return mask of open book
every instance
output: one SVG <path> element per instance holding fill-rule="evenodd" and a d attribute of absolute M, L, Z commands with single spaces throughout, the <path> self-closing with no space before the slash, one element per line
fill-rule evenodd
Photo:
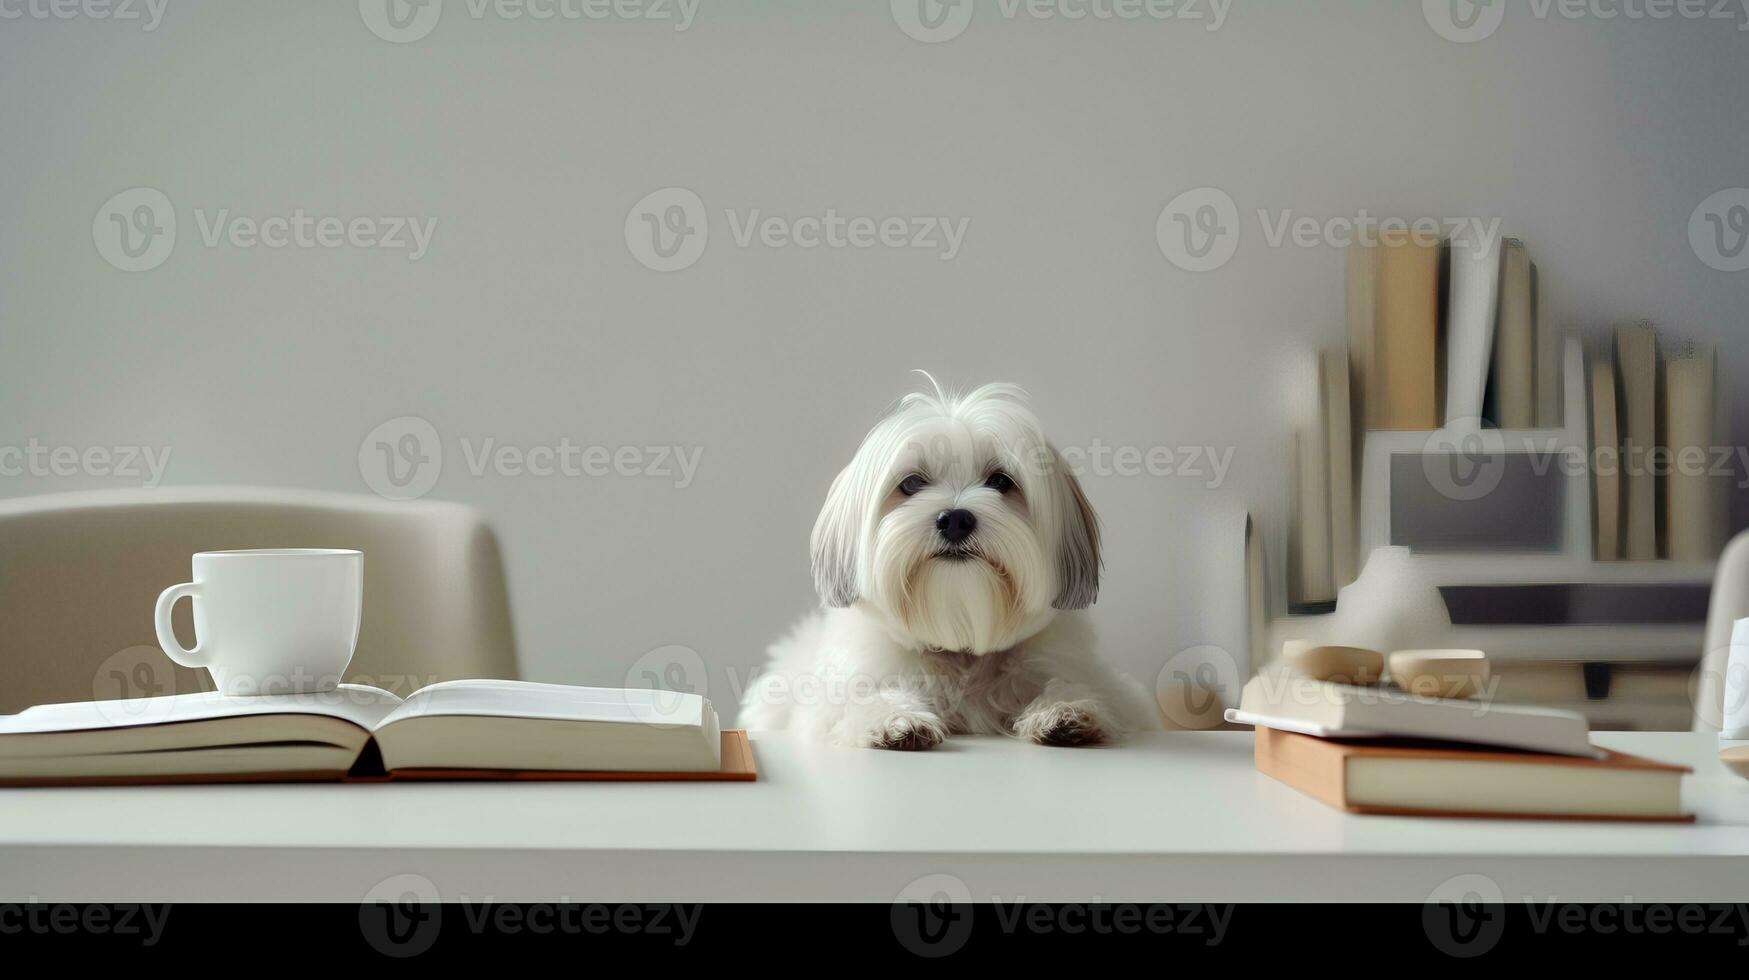
<path fill-rule="evenodd" d="M 721 731 L 711 702 L 697 695 L 651 690 L 590 688 L 505 680 L 460 680 L 431 684 L 404 700 L 378 688 L 345 684 L 321 694 L 227 697 L 214 692 L 141 699 L 40 705 L 0 719 L 0 784 L 132 783 L 309 780 L 456 779 L 753 779 L 754 773 L 744 731 Z"/>

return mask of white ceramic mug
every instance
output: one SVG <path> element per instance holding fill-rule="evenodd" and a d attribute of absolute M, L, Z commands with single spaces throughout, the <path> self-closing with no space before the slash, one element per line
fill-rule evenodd
<path fill-rule="evenodd" d="M 361 623 L 363 554 L 359 551 L 331 549 L 263 549 L 196 553 L 192 558 L 193 582 L 171 586 L 159 596 L 154 613 L 157 636 L 164 653 L 180 665 L 207 668 L 222 695 L 306 693 L 334 690 L 353 655 Z M 172 628 L 172 608 L 184 596 L 192 597 L 196 644 L 192 650 L 182 647 Z"/>

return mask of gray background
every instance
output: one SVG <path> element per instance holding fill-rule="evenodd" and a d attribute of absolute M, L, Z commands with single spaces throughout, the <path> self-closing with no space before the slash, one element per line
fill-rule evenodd
<path fill-rule="evenodd" d="M 1640 315 L 1719 342 L 1727 379 L 1743 376 L 1749 275 L 1708 269 L 1688 248 L 1689 213 L 1713 191 L 1749 184 L 1749 35 L 1730 22 L 1538 19 L 1519 3 L 1491 38 L 1459 45 L 1434 33 L 1418 2 L 1235 3 L 1225 21 L 1006 18 L 987 0 L 957 39 L 922 44 L 900 31 L 886 3 L 710 3 L 684 33 L 669 22 L 476 18 L 452 0 L 427 38 L 394 45 L 368 31 L 356 3 L 170 2 L 159 28 L 91 18 L 0 21 L 0 445 L 171 446 L 167 483 L 269 483 L 367 493 L 358 446 L 385 419 L 417 415 L 442 434 L 445 466 L 429 497 L 472 502 L 493 518 L 504 540 L 524 671 L 537 680 L 614 684 L 648 650 L 681 644 L 704 659 L 709 694 L 728 703 L 767 643 L 812 605 L 805 539 L 828 482 L 874 417 L 928 368 L 954 386 L 1009 379 L 1030 388 L 1049 432 L 1062 445 L 1234 447 L 1224 485 L 1191 476 L 1087 476 L 1085 486 L 1107 525 L 1107 580 L 1096 609 L 1107 653 L 1148 681 L 1172 653 L 1202 643 L 1237 646 L 1239 514 L 1284 512 L 1287 426 L 1305 400 L 1311 350 L 1342 338 L 1342 253 L 1332 246 L 1270 248 L 1254 214 L 1494 216 L 1528 242 L 1560 322 L 1589 327 Z M 944 215 L 970 219 L 965 246 L 951 262 L 923 250 L 735 247 L 722 209 L 780 214 Z M 419 262 L 396 250 L 205 247 L 193 212 L 437 218 L 434 242 Z M 697 478 L 472 476 L 457 442 L 704 447 Z M 1231 194 L 1242 216 L 1238 253 L 1217 271 L 1191 274 L 1168 263 L 1155 239 L 1156 216 L 1179 192 L 1207 184 Z M 621 223 L 640 197 L 668 185 L 693 189 L 709 208 L 710 246 L 690 269 L 657 274 L 630 255 Z M 154 271 L 123 273 L 94 247 L 92 219 L 111 194 L 139 185 L 165 192 L 181 224 L 175 252 Z M 137 484 L 137 478 L 0 476 L 4 496 Z"/>

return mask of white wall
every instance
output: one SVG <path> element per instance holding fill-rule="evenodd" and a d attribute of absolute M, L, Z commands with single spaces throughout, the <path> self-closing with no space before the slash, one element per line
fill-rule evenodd
<path fill-rule="evenodd" d="M 874 416 L 926 367 L 958 386 L 1000 378 L 1026 384 L 1061 445 L 1234 447 L 1232 470 L 1218 489 L 1195 477 L 1088 476 L 1087 489 L 1107 524 L 1107 581 L 1097 608 L 1109 651 L 1148 681 L 1175 650 L 1235 640 L 1220 609 L 1237 592 L 1235 516 L 1247 506 L 1281 509 L 1289 377 L 1342 332 L 1342 257 L 1335 247 L 1270 247 L 1255 214 L 1495 216 L 1529 243 L 1562 321 L 1591 325 L 1640 314 L 1719 339 L 1730 377 L 1743 377 L 1749 274 L 1711 270 L 1688 247 L 1690 212 L 1714 190 L 1749 185 L 1749 34 L 1721 21 L 1567 19 L 1515 4 L 1493 37 L 1461 45 L 1436 34 L 1416 2 L 1239 3 L 1213 21 L 1004 18 L 996 0 L 980 0 L 963 35 L 923 44 L 900 31 L 886 3 L 710 3 L 684 32 L 670 23 L 509 19 L 448 0 L 428 37 L 393 45 L 368 30 L 356 3 L 169 2 L 160 24 L 44 19 L 4 0 L 0 53 L 0 446 L 170 446 L 167 482 L 280 484 L 366 492 L 359 443 L 385 419 L 417 415 L 441 433 L 445 463 L 430 496 L 476 503 L 502 531 L 526 673 L 542 680 L 616 684 L 646 651 L 677 644 L 699 651 L 713 697 L 730 702 L 765 644 L 813 603 L 804 542 L 826 485 Z M 970 222 L 956 257 L 902 249 L 737 247 L 723 209 L 770 214 L 941 215 Z M 504 444 L 703 447 L 696 479 L 470 475 L 460 439 Z M 222 210 L 259 219 L 300 209 L 311 216 L 435 218 L 430 249 L 207 247 L 200 226 Z M 1242 215 L 1237 254 L 1219 270 L 1192 274 L 1169 264 L 1155 238 L 1156 217 L 1179 192 L 1206 184 L 1228 192 Z M 627 249 L 622 222 L 641 196 L 669 185 L 692 189 L 708 207 L 709 245 L 694 266 L 666 274 L 645 269 Z M 174 251 L 152 271 L 118 272 L 94 245 L 93 218 L 112 193 L 152 186 L 172 201 L 179 227 Z M 0 478 L 0 495 L 137 484 L 138 478 L 25 472 Z"/>

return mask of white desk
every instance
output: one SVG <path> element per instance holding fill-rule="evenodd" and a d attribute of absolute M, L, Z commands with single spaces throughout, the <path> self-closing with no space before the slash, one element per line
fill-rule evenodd
<path fill-rule="evenodd" d="M 333 785 L 0 790 L 0 900 L 358 900 L 384 879 L 407 873 L 425 876 L 446 900 L 890 900 L 923 875 L 952 874 L 979 900 L 1422 900 L 1449 877 L 1474 873 L 1492 877 L 1508 899 L 1727 901 L 1749 898 L 1749 786 L 1717 765 L 1712 737 L 1683 734 L 1599 733 L 1599 743 L 1693 766 L 1684 795 L 1698 825 L 1435 820 L 1344 815 L 1252 770 L 1250 733 L 1162 733 L 1099 749 L 1049 749 L 997 739 L 958 739 L 933 752 L 914 754 L 823 748 L 768 735 L 754 740 L 761 781 L 753 784 L 531 784 Z"/>

